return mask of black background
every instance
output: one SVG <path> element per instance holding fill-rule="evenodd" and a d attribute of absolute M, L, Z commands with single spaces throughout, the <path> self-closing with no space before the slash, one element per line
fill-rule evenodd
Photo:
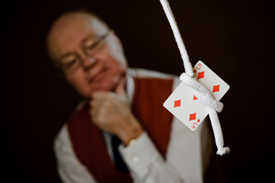
<path fill-rule="evenodd" d="M 66 0 L 58 1 L 48 0 L 32 1 L 28 0 L 22 1 L 14 0 L 1 6 L 1 18 L 2 54 L 1 65 L 3 99 L 1 104 L 4 108 L 1 123 L 1 165 L 3 169 L 1 177 L 5 182 L 52 183 L 59 183 L 60 181 L 56 172 L 56 164 L 52 146 L 53 140 L 58 131 L 81 98 L 60 78 L 56 77 L 54 68 L 46 53 L 45 44 L 46 35 L 50 25 L 57 16 L 66 11 L 81 7 L 85 7 L 99 14 L 116 32 L 123 43 L 130 67 L 140 67 L 180 75 L 184 70 L 178 49 L 168 22 L 158 0 L 73 0 Z M 219 157 L 225 176 L 229 182 L 266 182 L 273 177 L 275 148 L 274 139 L 274 78 L 273 69 L 274 63 L 274 7 L 270 1 L 236 1 L 169 0 L 170 4 L 174 13 L 193 66 L 199 59 L 205 63 L 225 81 L 229 84 L 231 88 L 221 101 L 225 104 L 224 111 L 219 115 L 224 134 L 225 144 L 231 148 L 230 154 Z"/>

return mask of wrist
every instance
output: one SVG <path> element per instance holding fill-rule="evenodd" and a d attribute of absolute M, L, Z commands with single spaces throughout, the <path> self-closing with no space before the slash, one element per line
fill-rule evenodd
<path fill-rule="evenodd" d="M 126 127 L 128 128 L 124 128 L 119 135 L 118 135 L 124 145 L 124 146 L 128 146 L 134 143 L 135 141 L 144 131 L 140 124 L 139 123 L 136 119 L 132 119 L 136 121 L 133 122 L 129 124 L 132 124 Z"/>

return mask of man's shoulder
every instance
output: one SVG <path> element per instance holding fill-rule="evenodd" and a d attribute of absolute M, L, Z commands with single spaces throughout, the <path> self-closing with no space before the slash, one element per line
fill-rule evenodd
<path fill-rule="evenodd" d="M 68 124 L 64 123 L 57 134 L 54 139 L 54 149 L 56 152 L 61 150 L 60 149 L 60 148 L 67 144 L 68 144 L 68 138 L 67 129 L 67 125 Z"/>
<path fill-rule="evenodd" d="M 67 138 L 67 135 L 68 131 L 67 133 L 68 124 L 71 120 L 72 118 L 77 116 L 78 114 L 84 107 L 87 102 L 87 100 L 84 100 L 82 101 L 76 106 L 74 110 L 69 117 L 67 121 L 63 124 L 55 138 L 56 143 L 57 142 L 62 141 L 62 139 Z"/>
<path fill-rule="evenodd" d="M 140 68 L 129 68 L 127 72 L 129 72 L 127 73 L 133 77 L 138 78 L 152 78 L 165 79 L 169 79 L 173 80 L 173 89 L 174 89 L 179 85 L 180 81 L 179 76 L 173 74 L 169 74 L 157 71 L 151 70 Z"/>
<path fill-rule="evenodd" d="M 166 79 L 173 78 L 177 78 L 178 76 L 171 74 L 169 74 L 157 71 L 151 70 L 140 68 L 129 68 L 128 70 L 128 74 L 129 74 L 134 77 L 141 78 L 162 78 Z"/>

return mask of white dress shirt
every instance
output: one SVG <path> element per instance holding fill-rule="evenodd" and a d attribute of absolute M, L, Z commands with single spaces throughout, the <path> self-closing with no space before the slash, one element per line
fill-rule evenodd
<path fill-rule="evenodd" d="M 208 121 L 205 120 L 194 132 L 189 129 L 175 117 L 173 119 L 169 143 L 167 148 L 166 159 L 164 160 L 149 137 L 146 132 L 136 139 L 134 143 L 126 147 L 120 145 L 119 150 L 126 163 L 129 168 L 134 183 L 188 183 L 203 183 L 203 176 L 207 167 L 212 151 L 212 141 L 211 134 L 209 130 Z M 64 183 L 93 183 L 97 182 L 89 172 L 87 168 L 77 158 L 72 146 L 69 135 L 67 124 L 64 124 L 56 138 L 54 144 L 54 148 L 56 155 L 58 167 L 58 172 Z M 173 91 L 181 81 L 177 77 L 153 71 L 150 71 L 142 69 L 129 69 L 127 77 L 127 94 L 131 103 L 132 101 L 134 90 L 134 82 L 132 77 L 143 77 L 174 78 Z M 113 159 L 111 147 L 110 136 L 107 132 L 102 132 L 106 143 L 108 152 L 111 158 Z M 77 109 L 81 108 L 81 104 Z M 109 174 L 106 171 L 106 176 Z"/>

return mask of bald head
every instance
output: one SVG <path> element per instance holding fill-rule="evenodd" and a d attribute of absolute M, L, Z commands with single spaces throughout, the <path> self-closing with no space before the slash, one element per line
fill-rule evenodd
<path fill-rule="evenodd" d="M 86 12 L 77 11 L 64 14 L 57 19 L 53 24 L 49 32 L 47 39 L 47 45 L 49 53 L 51 57 L 59 68 L 63 71 L 63 76 L 71 86 L 83 96 L 89 98 L 94 91 L 101 90 L 111 91 L 116 87 L 121 77 L 124 77 L 127 69 L 127 61 L 124 54 L 122 43 L 113 31 L 109 29 L 107 25 L 99 18 L 92 14 Z"/>
<path fill-rule="evenodd" d="M 48 34 L 47 41 L 47 46 L 50 57 L 55 61 L 59 59 L 64 55 L 71 51 L 76 49 L 77 46 L 84 41 L 88 37 L 96 36 L 104 34 L 109 29 L 105 22 L 103 22 L 100 18 L 95 15 L 91 13 L 80 11 L 75 11 L 73 12 L 69 12 L 62 15 L 53 23 Z"/>

